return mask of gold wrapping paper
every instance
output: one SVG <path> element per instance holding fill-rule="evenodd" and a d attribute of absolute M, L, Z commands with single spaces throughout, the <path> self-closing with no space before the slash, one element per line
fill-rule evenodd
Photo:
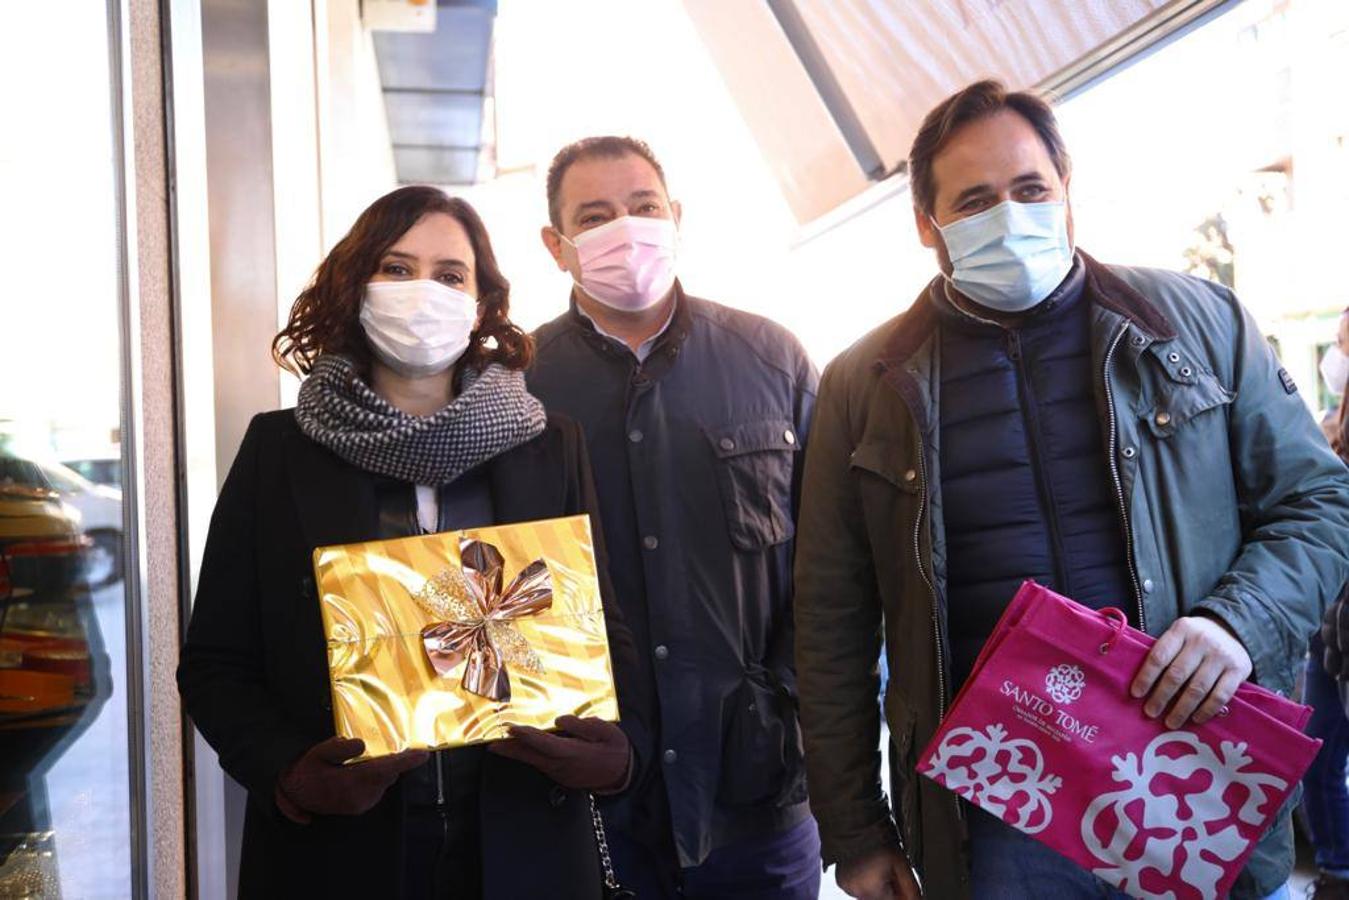
<path fill-rule="evenodd" d="M 327 644 L 336 734 L 365 741 L 363 760 L 411 749 L 449 748 L 504 738 L 511 723 L 551 730 L 557 717 L 569 714 L 619 720 L 589 517 L 575 517 L 317 549 L 313 558 Z M 494 551 L 499 554 L 499 579 L 493 580 Z M 549 589 L 551 602 L 542 601 L 542 590 Z M 533 601 L 521 603 L 525 591 Z"/>

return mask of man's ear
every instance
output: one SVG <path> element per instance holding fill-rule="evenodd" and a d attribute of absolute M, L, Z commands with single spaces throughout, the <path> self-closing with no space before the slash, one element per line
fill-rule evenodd
<path fill-rule="evenodd" d="M 928 215 L 915 205 L 913 209 L 915 223 L 921 242 L 923 246 L 932 249 L 937 248 L 937 228 Z"/>
<path fill-rule="evenodd" d="M 672 218 L 678 227 L 682 222 L 682 204 L 676 200 L 672 200 L 670 204 L 672 213 Z"/>
<path fill-rule="evenodd" d="M 540 237 L 545 247 L 554 259 L 560 271 L 568 271 L 568 267 L 562 257 L 562 238 L 559 231 L 549 224 L 541 228 Z"/>

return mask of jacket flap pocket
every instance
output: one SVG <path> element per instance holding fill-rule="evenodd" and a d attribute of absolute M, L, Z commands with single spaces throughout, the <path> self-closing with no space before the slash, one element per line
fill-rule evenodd
<path fill-rule="evenodd" d="M 1196 373 L 1194 383 L 1178 385 L 1161 393 L 1152 405 L 1140 411 L 1140 417 L 1144 419 L 1153 435 L 1160 438 L 1168 438 L 1178 429 L 1202 413 L 1230 404 L 1236 395 L 1221 385 L 1215 377 L 1206 373 Z"/>
<path fill-rule="evenodd" d="M 874 440 L 864 440 L 851 454 L 850 465 L 855 468 L 864 470 L 880 477 L 900 489 L 915 494 L 919 488 L 918 471 L 914 468 L 904 466 L 906 454 L 901 446 L 890 442 Z"/>
<path fill-rule="evenodd" d="M 786 419 L 766 419 L 706 429 L 705 432 L 717 457 L 724 459 L 749 453 L 777 450 L 782 451 L 796 451 L 800 449 L 800 440 L 793 422 Z"/>

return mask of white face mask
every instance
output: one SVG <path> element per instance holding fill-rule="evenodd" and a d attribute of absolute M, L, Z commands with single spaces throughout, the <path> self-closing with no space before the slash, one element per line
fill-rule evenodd
<path fill-rule="evenodd" d="M 375 354 L 386 366 L 407 377 L 421 377 L 443 372 L 458 361 L 468 347 L 477 320 L 477 300 L 465 293 L 433 280 L 372 282 L 367 285 L 359 319 Z"/>
<path fill-rule="evenodd" d="M 948 279 L 955 288 L 975 302 L 990 309 L 1007 313 L 1027 311 L 1049 296 L 1068 274 L 1073 264 L 1073 252 L 1066 227 L 1066 204 L 1062 202 L 1022 203 L 1006 201 L 979 213 L 939 227 L 953 270 Z"/>
<path fill-rule="evenodd" d="M 674 283 L 677 231 L 673 219 L 625 216 L 579 234 L 573 239 L 562 238 L 575 248 L 582 276 L 577 284 L 587 295 L 613 309 L 631 312 L 645 310 L 657 304 L 667 295 Z"/>
<path fill-rule="evenodd" d="M 1346 384 L 1349 380 L 1349 358 L 1340 349 L 1338 345 L 1332 344 L 1323 355 L 1319 365 L 1320 372 L 1328 389 L 1334 394 L 1341 396 L 1345 393 Z"/>

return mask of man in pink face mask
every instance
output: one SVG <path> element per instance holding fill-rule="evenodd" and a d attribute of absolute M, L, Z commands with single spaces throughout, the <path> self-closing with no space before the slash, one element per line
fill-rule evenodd
<path fill-rule="evenodd" d="M 818 833 L 807 802 L 795 698 L 791 562 L 804 442 L 813 406 L 818 375 L 793 335 L 767 320 L 685 294 L 676 274 L 680 205 L 669 198 L 662 169 L 647 145 L 631 138 L 597 137 L 568 146 L 556 156 L 547 177 L 550 224 L 542 229 L 543 243 L 572 282 L 567 312 L 539 329 L 530 389 L 548 407 L 578 420 L 586 433 L 616 596 L 644 656 L 641 677 L 617 688 L 659 700 L 660 715 L 653 746 L 637 748 L 640 774 L 625 796 L 603 809 L 619 881 L 644 898 L 817 897 L 821 874 Z"/>

